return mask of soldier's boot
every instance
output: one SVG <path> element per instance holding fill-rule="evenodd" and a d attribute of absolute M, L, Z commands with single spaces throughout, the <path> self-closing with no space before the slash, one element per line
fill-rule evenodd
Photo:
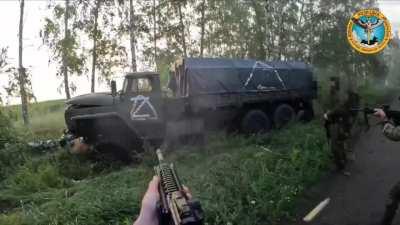
<path fill-rule="evenodd" d="M 383 219 L 382 220 L 381 225 L 391 225 L 397 211 L 399 202 L 394 200 L 395 199 L 391 199 L 386 206 L 386 207 Z"/>

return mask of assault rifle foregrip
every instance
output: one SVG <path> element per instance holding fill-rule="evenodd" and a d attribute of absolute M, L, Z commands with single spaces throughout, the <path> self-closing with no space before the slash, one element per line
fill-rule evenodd
<path fill-rule="evenodd" d="M 393 121 L 394 125 L 396 126 L 400 125 L 400 111 L 392 110 L 391 110 L 389 105 L 384 105 L 380 107 L 377 108 L 381 108 L 384 111 L 387 118 Z M 374 108 L 370 108 L 367 107 L 363 108 L 353 108 L 349 110 L 352 112 L 363 112 L 364 114 L 364 118 L 368 126 L 369 126 L 367 115 L 372 114 L 376 112 Z"/>
<path fill-rule="evenodd" d="M 157 153 L 159 161 L 159 165 L 155 166 L 155 172 L 160 178 L 159 190 L 160 196 L 160 200 L 157 204 L 157 209 L 159 213 L 159 225 L 202 225 L 204 218 L 203 211 L 199 202 L 195 200 L 189 199 L 179 180 L 179 179 L 175 170 L 173 164 L 169 164 L 165 162 L 162 156 L 161 150 L 158 148 Z"/>

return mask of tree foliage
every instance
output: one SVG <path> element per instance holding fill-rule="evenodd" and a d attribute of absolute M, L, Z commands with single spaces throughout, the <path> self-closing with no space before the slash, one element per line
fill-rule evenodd
<path fill-rule="evenodd" d="M 79 25 L 77 7 L 78 6 L 76 1 L 71 1 L 72 4 L 69 7 L 68 20 L 72 21 L 72 24 L 68 30 L 68 37 L 63 36 L 65 29 L 64 25 L 65 7 L 62 3 L 50 1 L 47 7 L 52 10 L 52 17 L 46 17 L 44 20 L 44 26 L 40 32 L 43 42 L 51 51 L 51 57 L 49 60 L 58 64 L 58 67 L 56 75 L 60 78 L 63 74 L 63 53 L 66 58 L 66 65 L 67 69 L 70 74 L 80 75 L 86 72 L 85 64 L 86 60 L 86 56 L 80 43 L 79 32 L 77 28 Z M 62 83 L 61 87 L 65 85 L 70 86 L 72 91 L 76 89 L 74 83 L 66 84 Z"/>
<path fill-rule="evenodd" d="M 350 86 L 356 86 L 366 81 L 368 77 L 384 79 L 387 73 L 388 68 L 382 55 L 366 56 L 359 54 L 350 47 L 346 38 L 346 26 L 349 19 L 354 12 L 362 8 L 377 7 L 376 0 L 336 0 L 330 1 L 316 0 L 188 0 L 174 0 L 132 1 L 132 9 L 129 1 L 79 0 L 71 2 L 71 27 L 70 40 L 63 40 L 62 18 L 65 10 L 61 4 L 52 4 L 53 18 L 47 18 L 43 31 L 44 40 L 53 51 L 55 60 L 59 61 L 64 48 L 68 53 L 69 68 L 71 73 L 87 73 L 92 62 L 92 73 L 98 71 L 97 80 L 108 80 L 118 70 L 126 70 L 129 61 L 134 65 L 133 56 L 137 59 L 137 67 L 148 70 L 156 63 L 158 71 L 166 71 L 167 65 L 181 57 L 216 57 L 249 58 L 261 60 L 295 60 L 304 61 L 318 67 L 326 68 L 326 77 L 332 71 L 346 79 Z M 88 40 L 93 41 L 93 48 L 87 48 Z M 131 54 L 127 54 L 128 43 L 130 44 Z M 98 13 L 96 30 L 96 12 Z"/>

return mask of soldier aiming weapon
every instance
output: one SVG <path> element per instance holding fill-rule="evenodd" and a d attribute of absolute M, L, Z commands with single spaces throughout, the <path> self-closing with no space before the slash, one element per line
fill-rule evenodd
<path fill-rule="evenodd" d="M 387 106 L 381 108 L 375 109 L 374 115 L 381 119 L 383 125 L 383 129 L 382 131 L 385 136 L 389 139 L 395 141 L 400 141 L 400 111 L 396 111 L 392 110 Z M 400 181 L 391 189 L 390 193 L 389 198 L 387 202 L 384 215 L 381 222 L 382 225 L 391 225 L 395 216 L 397 210 L 400 202 Z"/>

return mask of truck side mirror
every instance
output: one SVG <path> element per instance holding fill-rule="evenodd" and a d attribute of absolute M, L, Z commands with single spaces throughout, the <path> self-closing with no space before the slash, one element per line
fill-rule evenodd
<path fill-rule="evenodd" d="M 111 94 L 112 96 L 116 96 L 117 95 L 117 91 L 116 82 L 117 81 L 113 80 L 111 82 Z"/>

